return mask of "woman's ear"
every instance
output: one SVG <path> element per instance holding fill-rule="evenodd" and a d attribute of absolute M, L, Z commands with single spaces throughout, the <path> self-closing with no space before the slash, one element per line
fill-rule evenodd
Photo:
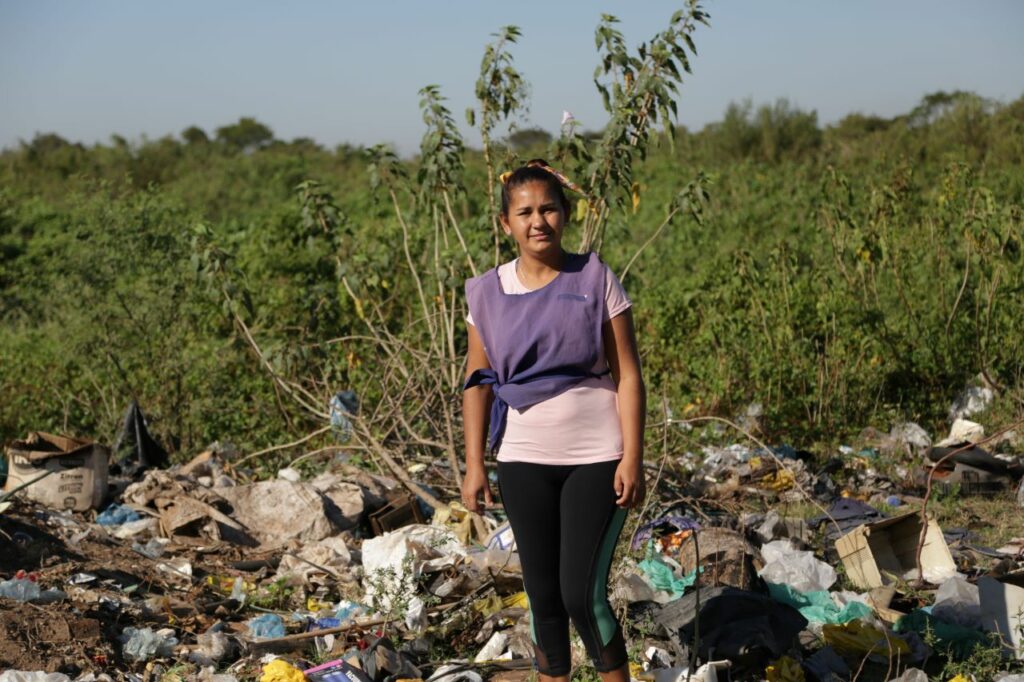
<path fill-rule="evenodd" d="M 499 213 L 499 220 L 506 235 L 511 235 L 511 229 L 509 224 L 507 215 L 503 213 Z"/>

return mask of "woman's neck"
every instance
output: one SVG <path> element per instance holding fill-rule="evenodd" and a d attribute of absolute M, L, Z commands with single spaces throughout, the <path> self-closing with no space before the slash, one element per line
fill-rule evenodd
<path fill-rule="evenodd" d="M 549 257 L 541 257 L 520 254 L 517 264 L 517 274 L 524 285 L 531 289 L 542 287 L 554 279 L 562 269 L 565 259 L 565 251 L 559 248 L 558 251 Z"/>

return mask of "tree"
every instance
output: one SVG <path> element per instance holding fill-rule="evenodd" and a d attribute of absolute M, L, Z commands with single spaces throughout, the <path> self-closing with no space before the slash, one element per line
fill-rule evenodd
<path fill-rule="evenodd" d="M 200 127 L 193 125 L 182 131 L 181 136 L 184 141 L 189 145 L 195 145 L 206 144 L 210 141 L 207 135 Z"/>
<path fill-rule="evenodd" d="M 254 117 L 241 117 L 237 123 L 217 128 L 216 133 L 216 139 L 227 146 L 240 151 L 250 151 L 265 146 L 274 140 L 273 132 L 269 127 L 259 122 Z"/>
<path fill-rule="evenodd" d="M 541 128 L 536 127 L 513 131 L 508 137 L 508 144 L 513 148 L 517 150 L 524 150 L 548 145 L 552 139 L 551 134 Z"/>

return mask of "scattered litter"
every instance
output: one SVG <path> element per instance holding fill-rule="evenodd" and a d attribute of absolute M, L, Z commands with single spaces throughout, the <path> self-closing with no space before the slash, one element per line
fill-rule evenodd
<path fill-rule="evenodd" d="M 108 492 L 108 450 L 99 444 L 86 440 L 33 431 L 23 441 L 15 440 L 7 449 L 8 475 L 4 490 L 10 491 L 47 473 L 52 474 L 26 487 L 19 494 L 43 504 L 48 508 L 82 511 L 99 506 Z"/>
<path fill-rule="evenodd" d="M 475 662 L 481 662 L 502 659 L 505 651 L 509 637 L 505 632 L 495 632 L 479 652 L 474 659 Z"/>
<path fill-rule="evenodd" d="M 780 540 L 767 543 L 760 548 L 765 565 L 759 572 L 760 577 L 770 584 L 785 585 L 798 592 L 807 593 L 826 591 L 836 580 L 836 572 L 831 566 L 815 558 L 812 552 L 796 549 L 789 540 Z"/>
<path fill-rule="evenodd" d="M 910 646 L 901 638 L 862 620 L 855 620 L 840 624 L 827 624 L 823 626 L 822 635 L 825 642 L 839 652 L 862 656 L 868 656 L 877 660 L 886 661 L 896 658 L 906 660 L 911 652 Z"/>
<path fill-rule="evenodd" d="M 935 639 L 935 649 L 951 654 L 957 661 L 969 657 L 977 645 L 985 646 L 990 643 L 987 635 L 979 630 L 968 628 L 941 620 L 921 609 L 917 609 L 900 619 L 893 628 L 896 633 L 916 633 L 923 637 L 928 633 Z"/>
<path fill-rule="evenodd" d="M 787 585 L 781 584 L 769 584 L 769 593 L 775 600 L 793 607 L 811 623 L 832 624 L 839 624 L 862 618 L 869 618 L 872 614 L 872 607 L 863 602 L 852 600 L 841 606 L 837 604 L 831 593 L 825 590 L 802 593 Z"/>
<path fill-rule="evenodd" d="M 984 427 L 980 424 L 966 419 L 958 418 L 952 424 L 949 435 L 944 439 L 935 444 L 938 447 L 947 447 L 953 445 L 972 443 L 976 443 L 983 439 L 985 435 Z"/>
<path fill-rule="evenodd" d="M 61 673 L 38 671 L 8 670 L 0 673 L 0 682 L 71 682 L 71 678 Z"/>
<path fill-rule="evenodd" d="M 285 629 L 283 619 L 278 614 L 265 613 L 249 620 L 247 623 L 249 630 L 249 636 L 253 639 L 275 639 L 285 636 Z"/>
<path fill-rule="evenodd" d="M 384 610 L 390 607 L 395 595 L 414 590 L 414 579 L 425 570 L 436 571 L 456 565 L 466 552 L 453 533 L 447 529 L 428 525 L 409 525 L 363 542 L 362 556 L 367 604 L 377 601 Z"/>
<path fill-rule="evenodd" d="M 979 617 L 982 628 L 991 633 L 995 633 L 1001 637 L 1008 652 L 1024 660 L 1024 603 L 1024 576 L 1019 574 L 998 579 L 986 575 L 979 578 L 977 584 L 979 603 Z"/>
<path fill-rule="evenodd" d="M 149 627 L 139 629 L 129 626 L 122 631 L 121 640 L 123 644 L 123 653 L 126 658 L 136 661 L 147 661 L 154 657 L 159 658 L 170 657 L 179 641 L 173 636 L 173 631 L 163 629 L 155 632 Z"/>
<path fill-rule="evenodd" d="M 215 665 L 229 655 L 234 647 L 228 636 L 222 632 L 208 631 L 197 636 L 196 649 L 188 655 L 190 660 L 203 667 Z"/>
<path fill-rule="evenodd" d="M 0 582 L 0 596 L 22 602 L 30 602 L 40 604 L 51 603 L 66 598 L 66 594 L 59 590 L 52 589 L 44 590 L 40 588 L 36 578 L 33 574 L 24 575 L 24 571 L 19 571 L 16 577 Z"/>
<path fill-rule="evenodd" d="M 277 473 L 277 478 L 293 482 L 298 482 L 302 480 L 302 474 L 297 470 L 290 467 L 280 469 Z"/>
<path fill-rule="evenodd" d="M 696 572 L 688 575 L 677 575 L 678 569 L 669 564 L 665 558 L 658 554 L 650 553 L 650 555 L 638 564 L 650 588 L 656 591 L 667 593 L 667 598 L 663 601 L 669 601 L 677 599 L 683 595 L 686 589 L 694 584 L 696 577 Z"/>
<path fill-rule="evenodd" d="M 842 657 L 830 646 L 824 646 L 809 657 L 804 660 L 803 664 L 806 671 L 810 674 L 812 679 L 823 681 L 833 680 L 837 678 L 841 680 L 849 679 L 853 672 Z"/>
<path fill-rule="evenodd" d="M 929 677 L 924 671 L 917 668 L 907 668 L 900 676 L 892 679 L 888 682 L 929 682 Z"/>
<path fill-rule="evenodd" d="M 260 682 L 305 682 L 305 676 L 303 672 L 291 665 L 283 659 L 277 658 L 264 666 L 262 674 L 260 678 Z"/>
<path fill-rule="evenodd" d="M 334 660 L 306 670 L 304 674 L 308 682 L 372 682 L 372 678 L 368 677 L 363 671 L 342 660 Z"/>
<path fill-rule="evenodd" d="M 985 411 L 989 407 L 995 396 L 994 392 L 990 388 L 983 386 L 968 386 L 958 395 L 950 407 L 949 416 L 951 421 L 969 417 Z"/>
<path fill-rule="evenodd" d="M 890 432 L 889 437 L 892 442 L 898 446 L 909 446 L 918 449 L 922 449 L 927 448 L 932 445 L 932 440 L 926 431 L 916 423 L 912 422 L 907 422 L 894 425 Z"/>
<path fill-rule="evenodd" d="M 334 395 L 329 402 L 329 413 L 331 426 L 337 440 L 341 442 L 346 442 L 350 440 L 352 432 L 352 425 L 350 417 L 358 413 L 359 403 L 357 394 L 351 390 L 345 390 Z"/>
<path fill-rule="evenodd" d="M 169 462 L 166 450 L 149 434 L 147 422 L 139 405 L 133 400 L 126 411 L 122 426 L 113 449 L 113 456 L 117 464 L 117 473 L 133 479 L 141 472 L 150 468 L 165 468 Z"/>
<path fill-rule="evenodd" d="M 31 601 L 39 598 L 41 591 L 37 582 L 26 578 L 16 578 L 0 582 L 0 596 L 24 602 Z"/>
<path fill-rule="evenodd" d="M 466 669 L 466 666 L 457 664 L 447 664 L 438 668 L 432 676 L 428 678 L 427 682 L 484 682 L 481 675 L 471 670 Z"/>
<path fill-rule="evenodd" d="M 115 503 L 109 506 L 101 513 L 97 517 L 96 522 L 101 525 L 106 526 L 118 526 L 126 523 L 140 520 L 141 518 L 138 512 L 127 506 Z"/>
<path fill-rule="evenodd" d="M 795 642 L 798 634 L 807 624 L 807 620 L 790 606 L 775 601 L 766 595 L 725 586 L 701 590 L 699 621 L 700 636 L 698 654 L 705 659 L 716 657 L 726 658 L 738 666 L 739 670 L 763 670 L 769 663 L 786 653 Z M 697 606 L 696 592 L 692 592 L 662 607 L 654 614 L 654 621 L 664 628 L 670 639 L 680 648 L 693 645 Z"/>
<path fill-rule="evenodd" d="M 0 667 L 11 667 L 0 682 L 54 682 L 42 673 L 73 659 L 81 682 L 109 682 L 103 670 L 131 670 L 137 677 L 175 674 L 208 682 L 260 679 L 268 682 L 405 680 L 477 681 L 521 677 L 535 652 L 516 539 L 500 506 L 475 515 L 453 500 L 431 513 L 395 480 L 353 466 L 345 452 L 318 474 L 290 467 L 270 470 L 271 480 L 255 481 L 229 444 L 213 444 L 183 465 L 168 466 L 146 443 L 145 420 L 137 409 L 125 417 L 136 440 L 124 439 L 105 508 L 99 515 L 63 500 L 50 506 L 18 493 L 0 516 L 0 542 L 10 540 L 17 563 L 0 561 L 0 643 Z M 966 442 L 932 444 L 918 425 L 905 422 L 887 434 L 866 430 L 860 440 L 819 457 L 792 446 L 704 445 L 660 467 L 660 511 L 640 525 L 615 560 L 608 591 L 629 643 L 646 653 L 629 668 L 634 679 L 672 681 L 725 679 L 848 680 L 864 659 L 920 663 L 929 654 L 925 638 L 943 659 L 962 659 L 977 643 L 994 646 L 989 633 L 1000 633 L 1019 652 L 1024 597 L 1024 539 L 1000 538 L 998 551 L 981 547 L 975 518 L 959 529 L 927 522 L 921 556 L 925 583 L 918 584 L 917 546 L 921 536 L 922 473 Z M 1006 496 L 1024 472 L 1019 458 L 1000 448 L 998 442 L 962 448 L 933 473 L 936 491 Z M 400 466 L 444 502 L 452 489 L 444 461 L 403 461 Z M 974 437 L 979 430 L 964 421 L 954 423 L 950 437 Z M 838 590 L 836 569 L 841 560 L 846 578 L 864 592 Z M 807 490 L 829 513 L 808 519 Z M 353 403 L 335 423 L 339 435 L 352 426 Z M 719 444 L 727 431 L 708 429 L 704 435 Z M 437 645 L 458 655 L 436 661 Z M 691 651 L 703 665 L 688 673 Z M 22 652 L 16 662 L 3 659 L 6 650 Z M 307 661 L 330 661 L 302 673 Z M 911 669 L 900 680 L 918 682 Z M 892 508 L 908 513 L 886 519 Z"/>
<path fill-rule="evenodd" d="M 758 551 L 741 533 L 727 528 L 709 527 L 695 533 L 687 532 L 679 548 L 680 566 L 686 580 L 692 584 L 692 577 L 700 568 L 702 584 L 712 586 L 728 585 L 745 590 L 754 589 L 757 578 L 756 563 Z M 697 555 L 698 548 L 700 553 L 699 562 Z"/>
<path fill-rule="evenodd" d="M 334 505 L 313 484 L 276 479 L 249 484 L 215 489 L 216 493 L 229 504 L 233 511 L 232 518 L 265 547 L 280 547 L 293 540 L 305 542 L 315 542 L 336 534 L 341 529 L 332 521 L 329 507 Z"/>
<path fill-rule="evenodd" d="M 860 526 L 837 540 L 835 545 L 850 581 L 862 589 L 878 587 L 901 580 L 917 580 L 917 550 L 922 528 L 920 514 L 910 513 Z M 929 519 L 921 553 L 921 560 L 924 579 L 934 584 L 940 584 L 956 573 L 956 566 L 938 525 L 933 519 Z"/>
<path fill-rule="evenodd" d="M 981 610 L 979 592 L 979 587 L 958 576 L 954 576 L 941 584 L 935 595 L 931 613 L 935 617 L 948 622 L 976 629 L 981 627 Z"/>

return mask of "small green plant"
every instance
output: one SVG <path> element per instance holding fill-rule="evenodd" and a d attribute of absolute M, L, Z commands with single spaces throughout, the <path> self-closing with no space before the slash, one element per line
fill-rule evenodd
<path fill-rule="evenodd" d="M 368 577 L 371 610 L 382 616 L 384 622 L 380 627 L 385 634 L 390 633 L 395 640 L 396 647 L 399 643 L 397 631 L 392 631 L 391 624 L 396 621 L 404 621 L 413 598 L 416 593 L 416 579 L 414 575 L 414 557 L 410 551 L 403 559 L 399 570 L 390 565 L 374 570 Z"/>
<path fill-rule="evenodd" d="M 1003 672 L 1019 672 L 1024 671 L 1024 665 L 1019 661 L 1008 659 L 997 637 L 993 636 L 987 645 L 977 644 L 966 659 L 958 661 L 951 659 L 946 662 L 941 673 L 941 679 L 949 679 L 959 675 L 975 680 L 993 680 L 997 678 L 997 674 Z"/>
<path fill-rule="evenodd" d="M 252 605 L 266 609 L 277 610 L 286 610 L 295 592 L 295 586 L 290 584 L 287 578 L 280 578 L 270 583 L 254 594 L 249 596 L 249 601 Z"/>

